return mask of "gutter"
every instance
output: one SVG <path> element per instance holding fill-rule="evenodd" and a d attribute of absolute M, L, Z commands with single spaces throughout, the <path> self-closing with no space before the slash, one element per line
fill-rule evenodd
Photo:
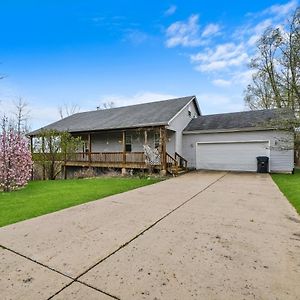
<path fill-rule="evenodd" d="M 184 135 L 195 134 L 202 134 L 217 133 L 221 133 L 240 132 L 245 132 L 258 131 L 262 131 L 279 130 L 275 128 L 251 127 L 247 127 L 249 128 L 240 128 L 224 129 L 220 129 L 202 130 L 184 131 L 183 132 Z"/>

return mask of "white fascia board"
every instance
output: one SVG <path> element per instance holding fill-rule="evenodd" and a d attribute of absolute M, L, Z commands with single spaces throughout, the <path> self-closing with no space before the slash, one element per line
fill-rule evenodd
<path fill-rule="evenodd" d="M 168 121 L 168 125 L 170 125 L 170 124 L 183 110 L 187 107 L 189 106 L 192 101 L 197 100 L 196 99 L 195 95 L 192 99 L 191 97 L 191 100 L 179 111 Z M 196 105 L 196 106 L 199 111 L 199 112 L 201 116 L 201 111 L 197 104 Z M 196 101 L 194 102 L 197 103 Z"/>
<path fill-rule="evenodd" d="M 228 129 L 222 129 L 204 130 L 186 131 L 185 131 L 182 133 L 186 135 L 193 134 L 202 134 L 217 133 L 242 132 L 261 131 L 273 131 L 278 129 L 270 128 L 251 127 L 250 128 L 246 128 Z"/>

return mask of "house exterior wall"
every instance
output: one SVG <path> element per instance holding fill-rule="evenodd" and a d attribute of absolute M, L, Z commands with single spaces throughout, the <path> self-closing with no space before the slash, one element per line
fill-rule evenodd
<path fill-rule="evenodd" d="M 289 132 L 270 130 L 263 131 L 235 132 L 203 133 L 183 134 L 183 155 L 188 161 L 188 168 L 196 168 L 196 143 L 201 142 L 228 142 L 259 141 L 270 141 L 270 172 L 291 172 L 294 167 L 294 152 L 292 148 L 293 134 Z"/>
<path fill-rule="evenodd" d="M 121 152 L 123 151 L 122 138 L 122 132 L 116 133 L 117 132 L 112 132 L 110 133 L 100 133 L 92 134 L 91 137 L 91 152 Z"/>
<path fill-rule="evenodd" d="M 175 156 L 176 148 L 176 132 L 169 130 L 167 132 L 167 141 L 166 145 L 167 153 L 171 155 L 173 157 Z"/>
<path fill-rule="evenodd" d="M 123 152 L 123 146 L 122 141 L 123 137 L 122 132 L 106 132 L 104 133 L 100 133 L 92 134 L 91 139 L 92 148 L 91 146 L 91 152 Z M 132 139 L 132 152 L 144 152 L 143 146 L 145 141 L 144 130 L 128 130 L 125 135 L 130 135 Z M 167 130 L 167 152 L 173 156 L 174 156 L 175 152 L 175 139 L 176 135 L 174 131 Z M 147 139 L 148 145 L 152 148 L 154 148 L 154 135 L 155 133 L 159 134 L 159 130 L 147 130 Z"/>
<path fill-rule="evenodd" d="M 172 120 L 167 128 L 174 131 L 175 133 L 175 149 L 174 153 L 176 152 L 180 154 L 181 155 L 183 155 L 182 145 L 183 141 L 182 138 L 183 134 L 182 133 L 185 128 L 191 120 L 193 118 L 197 116 L 198 116 L 198 114 L 196 106 L 194 101 L 191 101 L 176 117 Z M 189 115 L 189 110 L 191 113 L 191 115 Z"/>

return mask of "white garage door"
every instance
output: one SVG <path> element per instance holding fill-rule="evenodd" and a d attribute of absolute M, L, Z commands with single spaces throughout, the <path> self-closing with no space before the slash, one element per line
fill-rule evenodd
<path fill-rule="evenodd" d="M 265 141 L 258 141 L 256 142 L 235 142 L 197 143 L 196 160 L 197 158 L 197 169 L 221 170 L 244 171 L 257 171 L 257 163 L 256 156 L 269 156 L 269 142 Z"/>

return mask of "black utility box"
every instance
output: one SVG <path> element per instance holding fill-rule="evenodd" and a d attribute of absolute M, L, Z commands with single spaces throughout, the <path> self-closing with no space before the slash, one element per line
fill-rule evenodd
<path fill-rule="evenodd" d="M 257 173 L 268 173 L 269 168 L 268 167 L 269 161 L 269 157 L 265 156 L 260 156 L 256 157 L 257 159 Z"/>

